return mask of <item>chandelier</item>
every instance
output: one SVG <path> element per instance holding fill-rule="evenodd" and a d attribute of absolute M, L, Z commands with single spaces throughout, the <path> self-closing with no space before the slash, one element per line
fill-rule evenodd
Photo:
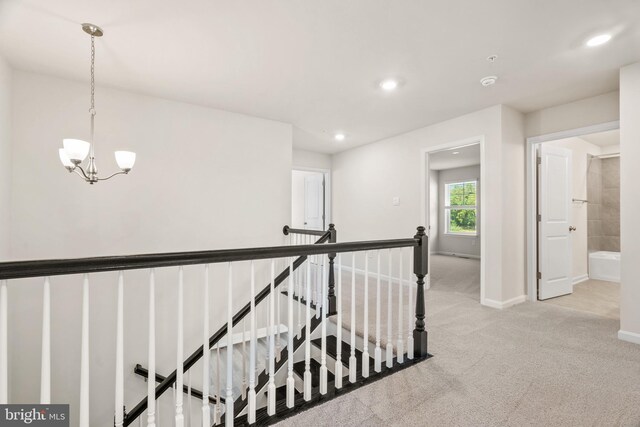
<path fill-rule="evenodd" d="M 90 84 L 91 88 L 90 105 L 90 142 L 77 139 L 63 139 L 63 148 L 59 149 L 59 156 L 63 165 L 70 173 L 74 172 L 90 184 L 94 184 L 100 181 L 107 180 L 117 175 L 126 174 L 131 170 L 135 162 L 136 156 L 135 152 L 125 151 L 115 151 L 115 160 L 121 170 L 105 178 L 99 178 L 95 158 L 94 123 L 96 113 L 95 106 L 95 37 L 101 37 L 104 31 L 96 25 L 86 23 L 82 25 L 82 30 L 91 36 L 91 53 Z M 82 164 L 88 155 L 88 162 L 83 169 Z"/>

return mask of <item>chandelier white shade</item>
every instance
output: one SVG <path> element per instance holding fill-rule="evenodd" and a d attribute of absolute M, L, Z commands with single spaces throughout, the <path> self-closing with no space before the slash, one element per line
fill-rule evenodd
<path fill-rule="evenodd" d="M 114 154 L 117 163 L 120 169 L 124 171 L 128 171 L 132 169 L 135 163 L 136 157 L 136 153 L 128 151 L 116 151 Z"/>
<path fill-rule="evenodd" d="M 64 167 L 70 172 L 75 172 L 90 184 L 92 184 L 109 179 L 117 175 L 124 174 L 128 174 L 133 167 L 136 159 L 136 153 L 129 151 L 115 151 L 115 160 L 121 170 L 105 178 L 99 178 L 95 157 L 94 125 L 96 113 L 95 104 L 95 37 L 101 37 L 104 31 L 98 26 L 91 24 L 82 24 L 82 30 L 91 36 L 91 92 L 89 114 L 90 112 L 90 142 L 71 138 L 63 139 L 63 148 L 59 149 L 59 158 Z M 88 156 L 88 161 L 84 168 L 82 164 Z"/>
<path fill-rule="evenodd" d="M 64 148 L 61 148 L 57 151 L 59 151 L 59 156 L 62 163 L 65 168 L 73 170 L 72 169 L 76 167 L 75 166 L 71 161 L 66 152 Z"/>
<path fill-rule="evenodd" d="M 63 139 L 63 149 L 68 159 L 73 163 L 79 163 L 83 162 L 89 153 L 90 147 L 91 147 L 90 143 L 77 139 Z"/>

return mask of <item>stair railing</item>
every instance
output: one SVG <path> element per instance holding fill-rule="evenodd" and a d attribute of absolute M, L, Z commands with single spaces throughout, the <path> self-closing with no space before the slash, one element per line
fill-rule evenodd
<path fill-rule="evenodd" d="M 82 300 L 79 423 L 81 427 L 89 427 L 89 284 L 90 274 L 118 271 L 116 340 L 115 405 L 114 420 L 116 426 L 128 426 L 146 411 L 148 427 L 157 425 L 156 400 L 175 385 L 175 425 L 184 426 L 184 407 L 183 403 L 184 375 L 196 362 L 211 353 L 207 349 L 215 348 L 219 363 L 222 340 L 226 336 L 226 385 L 224 398 L 224 425 L 233 425 L 239 415 L 234 409 L 233 361 L 234 337 L 233 329 L 250 313 L 250 351 L 252 359 L 250 369 L 250 397 L 256 393 L 256 305 L 271 295 L 268 304 L 269 377 L 267 414 L 274 415 L 276 408 L 272 401 L 274 384 L 275 300 L 280 298 L 275 288 L 287 281 L 287 348 L 286 415 L 294 412 L 297 400 L 292 372 L 294 363 L 293 352 L 302 344 L 311 341 L 311 332 L 321 324 L 321 359 L 319 395 L 328 393 L 327 379 L 329 375 L 327 360 L 327 314 L 312 319 L 309 310 L 312 306 L 310 287 L 312 269 L 309 257 L 338 258 L 338 284 L 334 294 L 338 321 L 337 328 L 341 331 L 342 287 L 342 258 L 345 253 L 365 253 L 365 285 L 368 289 L 369 266 L 367 254 L 371 251 L 399 251 L 401 255 L 404 248 L 413 248 L 412 268 L 417 278 L 416 302 L 414 320 L 412 356 L 419 360 L 427 357 L 427 334 L 425 327 L 424 277 L 427 273 L 427 238 L 421 226 L 414 238 L 322 244 L 299 244 L 284 246 L 255 248 L 56 260 L 23 261 L 0 263 L 0 374 L 8 370 L 7 327 L 8 288 L 16 279 L 39 277 L 44 278 L 42 344 L 41 403 L 50 403 L 50 285 L 52 276 L 82 274 Z M 124 415 L 123 312 L 123 293 L 126 270 L 149 270 L 148 394 L 130 413 Z M 176 369 L 156 386 L 155 347 L 155 269 L 178 266 L 177 291 L 178 330 L 176 348 Z M 183 361 L 183 286 L 183 266 L 202 265 L 204 274 L 203 287 L 203 345 Z M 210 308 L 208 303 L 209 281 L 209 264 L 227 263 L 227 322 L 210 337 L 207 331 Z M 251 262 L 251 301 L 233 315 L 233 292 L 238 283 L 234 281 L 234 266 L 245 261 Z M 331 263 L 321 266 L 321 280 L 315 306 L 325 307 L 325 311 L 331 313 L 329 286 L 332 275 L 327 268 Z M 268 286 L 256 294 L 254 261 L 270 260 L 271 281 Z M 203 376 L 202 426 L 210 425 L 209 405 L 210 399 L 208 373 Z M 305 333 L 296 330 L 294 322 L 294 295 L 298 304 L 305 304 Z M 348 377 L 351 383 L 366 381 L 369 375 L 368 368 L 349 366 L 359 374 L 352 380 L 351 369 Z M 0 404 L 8 403 L 8 379 L 3 375 L 0 379 Z M 246 417 L 249 424 L 256 423 L 256 403 L 249 402 Z M 299 276 L 305 285 L 296 288 L 294 271 L 304 264 L 306 273 Z M 335 239 L 335 228 L 331 227 L 317 243 Z M 275 277 L 276 260 L 284 260 L 288 268 Z M 398 294 L 403 294 L 404 280 L 399 266 Z M 404 363 L 399 345 L 396 349 L 396 364 Z M 357 269 L 355 261 L 352 265 L 352 297 Z M 368 325 L 368 299 L 365 299 L 364 322 Z M 337 373 L 341 359 L 338 355 L 333 372 Z M 351 299 L 351 313 L 356 312 L 355 298 Z M 403 319 L 398 324 L 399 342 Z M 208 372 L 209 363 L 203 363 L 203 371 Z M 365 335 L 362 346 L 370 345 Z M 308 401 L 313 398 L 305 392 L 304 399 Z M 336 380 L 334 389 L 343 386 Z M 351 352 L 358 346 L 354 340 Z M 336 341 L 336 348 L 341 348 L 341 342 Z M 307 356 L 305 363 L 308 371 L 309 361 Z M 362 366 L 368 361 L 362 356 Z M 389 270 L 389 283 L 393 280 Z M 190 381 L 186 390 L 191 391 Z M 355 320 L 349 327 L 355 328 Z"/>

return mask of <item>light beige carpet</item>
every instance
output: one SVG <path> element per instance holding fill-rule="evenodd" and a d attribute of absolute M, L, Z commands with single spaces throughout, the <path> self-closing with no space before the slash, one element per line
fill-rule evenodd
<path fill-rule="evenodd" d="M 596 280 L 588 280 L 574 286 L 572 294 L 546 300 L 543 302 L 571 309 L 594 314 L 614 319 L 619 319 L 620 286 L 618 283 Z"/>
<path fill-rule="evenodd" d="M 481 306 L 469 293 L 449 289 L 440 282 L 434 283 L 426 295 L 429 350 L 435 357 L 284 421 L 282 426 L 571 426 L 640 426 L 640 346 L 617 340 L 619 324 L 616 320 L 542 303 L 524 303 L 505 310 L 497 310 Z"/>

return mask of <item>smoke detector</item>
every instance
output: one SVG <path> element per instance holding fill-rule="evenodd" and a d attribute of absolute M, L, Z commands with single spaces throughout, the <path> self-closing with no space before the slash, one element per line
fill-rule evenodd
<path fill-rule="evenodd" d="M 483 77 L 480 81 L 481 84 L 485 87 L 493 85 L 497 82 L 498 78 L 497 76 L 485 76 L 487 77 Z"/>

